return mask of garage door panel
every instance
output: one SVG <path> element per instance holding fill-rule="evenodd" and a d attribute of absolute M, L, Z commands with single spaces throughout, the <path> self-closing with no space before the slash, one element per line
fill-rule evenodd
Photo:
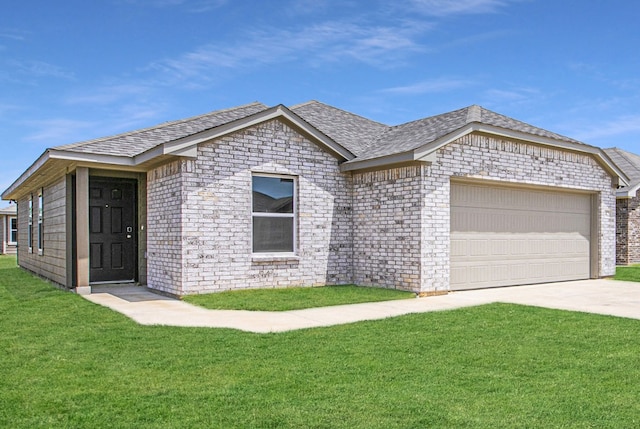
<path fill-rule="evenodd" d="M 453 183 L 451 192 L 451 289 L 460 289 L 540 283 L 546 282 L 589 278 L 590 258 L 591 203 L 589 194 L 572 193 Z"/>
<path fill-rule="evenodd" d="M 570 231 L 589 236 L 591 219 L 589 213 L 551 213 L 540 211 L 533 211 L 525 212 L 521 210 L 491 208 L 490 209 L 463 207 L 457 209 L 457 213 L 452 219 L 451 227 L 453 231 L 493 232 L 524 233 L 542 233 L 546 232 L 553 233 Z"/>

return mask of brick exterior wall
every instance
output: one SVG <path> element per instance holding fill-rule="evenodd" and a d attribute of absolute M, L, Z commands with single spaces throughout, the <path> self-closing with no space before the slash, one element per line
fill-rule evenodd
<path fill-rule="evenodd" d="M 185 196 L 183 184 L 185 171 L 189 165 L 189 161 L 175 161 L 169 164 L 156 168 L 148 172 L 147 178 L 147 283 L 149 287 L 160 291 L 181 296 L 183 287 L 183 245 L 197 245 L 197 242 L 183 240 L 182 232 L 183 224 L 183 212 Z"/>
<path fill-rule="evenodd" d="M 620 265 L 624 265 L 640 263 L 640 192 L 639 190 L 633 198 L 619 199 L 616 202 L 616 263 Z"/>
<path fill-rule="evenodd" d="M 461 178 L 585 190 L 599 194 L 600 203 L 600 276 L 614 275 L 615 269 L 615 191 L 611 185 L 611 178 L 591 156 L 480 135 L 471 134 L 463 137 L 437 151 L 435 161 L 429 164 L 354 174 L 354 282 L 358 284 L 383 286 L 422 292 L 439 292 L 449 290 L 450 183 L 452 179 Z"/>
<path fill-rule="evenodd" d="M 18 259 L 20 266 L 52 281 L 61 285 L 67 285 L 66 264 L 66 180 L 64 176 L 52 184 L 44 187 L 43 192 L 43 254 L 38 254 L 37 243 L 38 219 L 38 189 L 33 189 L 33 252 L 29 254 L 28 241 L 28 207 L 29 196 L 24 197 L 18 201 Z"/>
<path fill-rule="evenodd" d="M 616 202 L 616 263 L 619 265 L 627 265 L 630 263 L 629 254 L 629 242 L 628 238 L 629 220 L 629 214 L 631 202 L 631 199 L 618 199 Z"/>
<path fill-rule="evenodd" d="M 418 165 L 361 173 L 356 172 L 353 176 L 354 200 L 353 232 L 354 240 L 354 283 L 361 285 L 385 286 L 399 289 L 419 291 L 421 287 L 421 268 L 422 264 L 421 251 L 422 240 L 421 235 L 423 196 L 421 191 L 424 178 L 424 166 Z"/>
<path fill-rule="evenodd" d="M 450 182 L 458 178 L 483 180 L 590 191 L 599 197 L 600 238 L 599 259 L 600 276 L 613 275 L 615 270 L 615 193 L 608 173 L 590 156 L 477 134 L 465 136 L 436 151 L 433 162 L 365 172 L 340 173 L 337 159 L 279 120 L 272 120 L 198 146 L 197 159 L 176 161 L 152 170 L 147 175 L 148 286 L 175 295 L 196 294 L 222 290 L 353 283 L 435 293 L 449 290 Z M 252 254 L 251 245 L 252 172 L 288 175 L 296 178 L 297 230 L 296 257 L 263 258 Z"/>
<path fill-rule="evenodd" d="M 272 120 L 198 146 L 198 159 L 178 162 L 150 171 L 147 177 L 148 205 L 147 209 L 148 287 L 179 295 L 234 289 L 341 284 L 352 282 L 352 188 L 350 174 L 340 173 L 337 159 L 279 120 Z M 252 256 L 251 230 L 252 226 L 252 173 L 266 173 L 290 175 L 296 178 L 297 230 L 297 257 L 267 258 Z"/>

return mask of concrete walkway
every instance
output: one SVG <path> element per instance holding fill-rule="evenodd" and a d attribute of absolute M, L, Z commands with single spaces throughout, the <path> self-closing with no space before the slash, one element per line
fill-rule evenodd
<path fill-rule="evenodd" d="M 579 281 L 455 292 L 443 296 L 337 306 L 279 312 L 227 310 L 207 310 L 182 301 L 155 294 L 143 287 L 129 286 L 94 286 L 92 294 L 83 296 L 88 300 L 115 310 L 144 325 L 167 325 L 172 326 L 229 328 L 258 333 L 277 332 L 350 323 L 367 320 L 374 320 L 414 313 L 445 310 L 497 302 L 511 303 L 640 319 L 640 283 L 604 280 Z"/>

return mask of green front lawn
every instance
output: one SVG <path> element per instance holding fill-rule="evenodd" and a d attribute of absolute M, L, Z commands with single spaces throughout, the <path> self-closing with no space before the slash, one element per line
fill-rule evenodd
<path fill-rule="evenodd" d="M 640 282 L 640 265 L 632 265 L 628 266 L 620 266 L 616 268 L 616 274 L 614 278 L 616 280 Z"/>
<path fill-rule="evenodd" d="M 201 295 L 188 296 L 183 299 L 193 304 L 212 309 L 230 309 L 268 311 L 281 311 L 338 305 L 414 298 L 415 294 L 411 292 L 369 287 L 362 287 L 351 285 L 315 287 L 314 288 L 302 287 L 281 289 L 249 290 L 232 291 Z"/>
<path fill-rule="evenodd" d="M 0 258 L 0 428 L 93 428 L 102 427 L 125 428 L 479 428 L 625 428 L 640 427 L 640 321 L 628 319 L 503 304 L 405 316 L 383 320 L 276 334 L 253 334 L 224 329 L 156 327 L 141 326 L 119 314 L 53 287 L 15 268 L 13 258 Z"/>

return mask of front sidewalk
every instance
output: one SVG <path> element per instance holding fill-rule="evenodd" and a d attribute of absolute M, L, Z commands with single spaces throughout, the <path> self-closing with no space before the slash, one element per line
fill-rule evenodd
<path fill-rule="evenodd" d="M 257 333 L 278 332 L 351 323 L 367 320 L 376 320 L 408 314 L 452 309 L 498 302 L 511 303 L 640 319 L 640 283 L 599 279 L 556 283 L 454 292 L 447 295 L 413 299 L 345 305 L 278 312 L 235 310 L 209 310 L 175 299 L 155 294 L 142 287 L 130 286 L 95 286 L 92 294 L 84 296 L 87 300 L 110 308 L 144 325 L 162 325 L 192 327 L 228 328 Z"/>

